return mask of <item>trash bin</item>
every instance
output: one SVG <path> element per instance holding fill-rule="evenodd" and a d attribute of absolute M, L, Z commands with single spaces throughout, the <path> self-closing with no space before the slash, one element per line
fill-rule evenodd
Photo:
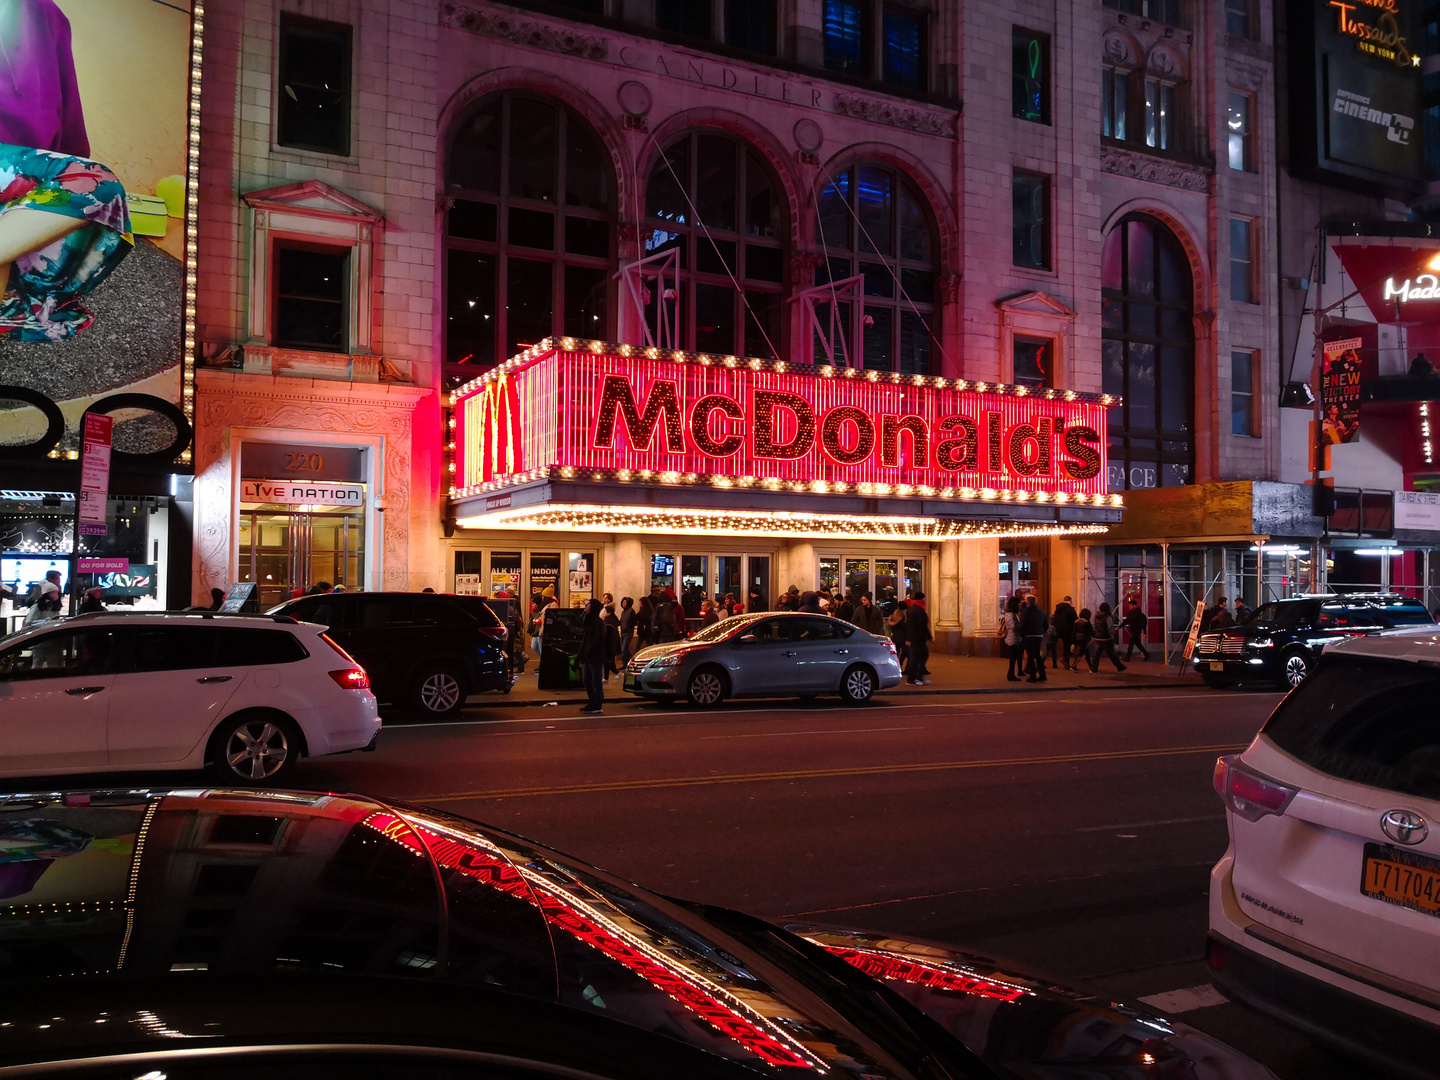
<path fill-rule="evenodd" d="M 542 649 L 538 671 L 537 688 L 543 690 L 564 690 L 582 685 L 582 678 L 576 658 L 581 639 L 584 611 L 577 609 L 550 608 L 545 611 L 542 632 Z"/>

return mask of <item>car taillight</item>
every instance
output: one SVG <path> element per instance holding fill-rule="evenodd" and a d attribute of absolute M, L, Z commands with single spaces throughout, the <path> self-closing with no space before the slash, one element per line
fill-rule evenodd
<path fill-rule="evenodd" d="M 490 627 L 480 627 L 481 633 L 494 639 L 500 641 L 505 641 L 508 637 L 508 630 L 503 624 Z"/>
<path fill-rule="evenodd" d="M 896 657 L 898 660 L 898 651 L 896 646 L 893 641 L 887 642 L 886 643 L 889 652 L 892 657 Z"/>
<path fill-rule="evenodd" d="M 1214 788 L 1228 809 L 1245 820 L 1254 822 L 1265 816 L 1282 814 L 1299 790 L 1282 784 L 1252 771 L 1239 762 L 1239 755 L 1226 755 L 1217 759 L 1212 780 Z"/>
<path fill-rule="evenodd" d="M 370 690 L 370 681 L 365 671 L 357 667 L 337 670 L 329 672 L 330 677 L 343 689 L 358 690 Z"/>

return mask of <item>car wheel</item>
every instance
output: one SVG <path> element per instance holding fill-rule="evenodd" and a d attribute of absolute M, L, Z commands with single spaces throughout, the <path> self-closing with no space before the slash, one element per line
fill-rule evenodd
<path fill-rule="evenodd" d="M 289 718 L 275 712 L 249 712 L 237 714 L 225 720 L 217 729 L 211 741 L 210 764 L 212 772 L 222 783 L 267 784 L 278 782 L 290 773 L 301 754 L 302 739 L 298 730 Z"/>
<path fill-rule="evenodd" d="M 847 704 L 856 705 L 866 703 L 872 698 L 876 688 L 876 676 L 873 670 L 863 665 L 855 665 L 846 671 L 842 677 L 840 690 L 842 698 Z"/>
<path fill-rule="evenodd" d="M 1293 689 L 1301 684 L 1309 674 L 1309 664 L 1304 655 L 1298 652 L 1290 652 L 1283 657 L 1281 667 L 1282 682 L 1285 687 Z"/>
<path fill-rule="evenodd" d="M 447 666 L 436 666 L 423 671 L 415 682 L 412 705 L 422 714 L 429 717 L 442 718 L 450 716 L 457 712 L 464 706 L 467 696 L 462 678 L 456 670 Z"/>
<path fill-rule="evenodd" d="M 724 675 L 715 667 L 702 667 L 691 674 L 686 686 L 686 697 L 692 705 L 703 708 L 713 707 L 721 703 L 726 695 L 726 685 Z"/>

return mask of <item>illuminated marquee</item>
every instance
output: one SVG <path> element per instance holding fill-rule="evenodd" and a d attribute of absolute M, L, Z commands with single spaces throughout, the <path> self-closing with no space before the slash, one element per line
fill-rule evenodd
<path fill-rule="evenodd" d="M 850 369 L 813 369 L 777 362 L 684 354 L 649 356 L 631 347 L 593 342 L 531 350 L 456 392 L 455 497 L 479 494 L 510 478 L 538 477 L 558 468 L 565 475 L 599 478 L 631 473 L 675 475 L 726 487 L 748 480 L 765 487 L 802 481 L 813 491 L 905 494 L 907 489 L 965 489 L 995 497 L 1002 492 L 1080 502 L 1105 495 L 1105 418 L 1113 399 L 1105 396 Z"/>

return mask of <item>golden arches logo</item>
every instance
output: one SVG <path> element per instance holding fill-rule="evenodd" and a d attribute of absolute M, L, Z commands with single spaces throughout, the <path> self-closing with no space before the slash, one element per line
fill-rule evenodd
<path fill-rule="evenodd" d="M 507 375 L 485 385 L 483 389 L 465 400 L 463 406 L 463 421 L 467 451 L 464 463 L 464 485 L 470 486 L 486 482 L 496 477 L 521 471 L 522 465 L 519 395 L 516 381 Z"/>

